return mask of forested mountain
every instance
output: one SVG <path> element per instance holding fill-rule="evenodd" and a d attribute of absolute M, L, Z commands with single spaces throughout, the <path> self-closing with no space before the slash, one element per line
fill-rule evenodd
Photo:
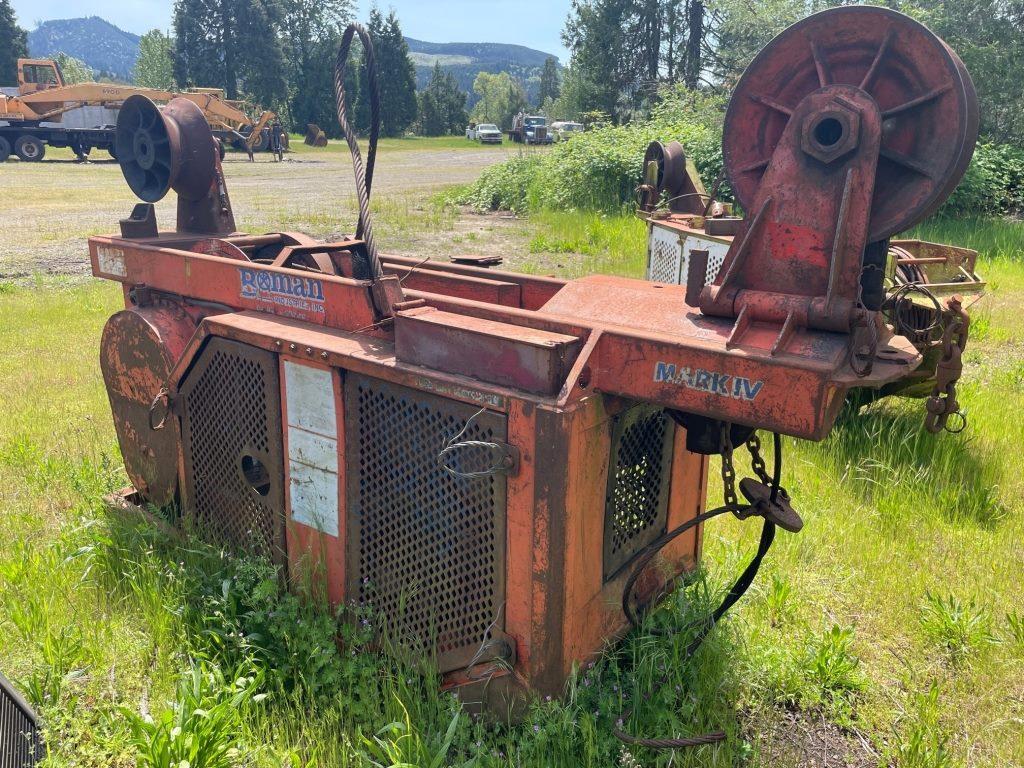
<path fill-rule="evenodd" d="M 436 62 L 452 73 L 461 89 L 469 95 L 469 106 L 473 106 L 477 98 L 472 89 L 474 78 L 481 71 L 496 73 L 507 72 L 522 82 L 531 101 L 535 101 L 539 93 L 541 72 L 548 54 L 524 46 L 493 43 L 435 43 L 406 38 L 411 57 L 416 66 L 417 86 L 421 91 L 428 84 Z M 48 58 L 61 51 L 81 60 L 98 73 L 107 73 L 121 79 L 129 79 L 138 56 L 139 36 L 127 32 L 99 17 L 93 17 L 45 21 L 28 34 L 30 56 Z"/>
<path fill-rule="evenodd" d="M 442 68 L 452 73 L 461 89 L 469 94 L 469 107 L 473 105 L 478 97 L 473 93 L 473 83 L 477 74 L 482 71 L 493 73 L 506 72 L 523 83 L 531 103 L 536 103 L 540 88 L 540 78 L 544 63 L 549 54 L 519 45 L 491 43 L 430 43 L 406 37 L 411 57 L 416 65 L 418 88 L 422 90 L 428 83 L 436 63 L 440 63 Z"/>
<path fill-rule="evenodd" d="M 98 74 L 108 74 L 119 79 L 129 80 L 138 56 L 139 36 L 129 33 L 98 17 L 92 17 L 45 21 L 28 33 L 28 43 L 30 55 L 37 58 L 52 58 L 60 51 L 84 62 Z"/>

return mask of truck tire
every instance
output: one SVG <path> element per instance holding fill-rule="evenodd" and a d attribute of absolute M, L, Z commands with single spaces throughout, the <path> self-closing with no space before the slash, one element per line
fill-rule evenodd
<path fill-rule="evenodd" d="M 268 129 L 263 129 L 258 140 L 253 146 L 253 151 L 256 153 L 264 152 L 268 150 L 270 146 L 270 135 Z"/>
<path fill-rule="evenodd" d="M 10 143 L 6 137 L 0 135 L 0 163 L 5 162 L 9 158 L 11 151 L 11 147 Z"/>
<path fill-rule="evenodd" d="M 42 160 L 45 155 L 45 146 L 41 140 L 31 135 L 22 135 L 16 141 L 14 147 L 15 154 L 24 162 L 37 162 Z"/>

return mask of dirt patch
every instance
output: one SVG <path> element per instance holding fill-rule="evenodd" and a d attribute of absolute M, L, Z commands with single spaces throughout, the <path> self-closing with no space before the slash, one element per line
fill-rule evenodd
<path fill-rule="evenodd" d="M 384 250 L 398 255 L 446 260 L 454 256 L 471 255 L 502 257 L 503 262 L 499 268 L 514 271 L 529 259 L 527 224 L 525 220 L 508 213 L 479 214 L 467 208 L 454 214 L 445 223 L 445 227 L 436 229 L 424 228 L 408 233 L 406 237 L 391 237 L 391 245 Z"/>
<path fill-rule="evenodd" d="M 125 183 L 117 163 L 106 161 L 81 164 L 56 159 L 37 163 L 8 162 L 3 165 L 5 196 L 4 245 L 0 247 L 0 280 L 24 281 L 37 274 L 85 275 L 89 272 L 86 240 L 90 235 L 117 232 L 118 221 L 128 215 L 136 201 Z M 225 172 L 239 229 L 253 232 L 300 230 L 319 237 L 354 225 L 356 206 L 353 174 L 348 153 L 326 152 L 320 156 L 302 152 L 280 164 L 262 156 L 254 164 L 232 155 L 225 162 Z M 427 229 L 423 249 L 431 247 L 446 255 L 469 250 L 478 238 L 484 247 L 498 248 L 499 237 L 488 237 L 498 225 L 482 224 L 479 232 L 471 225 L 458 229 L 441 226 L 431 233 L 432 221 L 405 215 L 443 187 L 472 182 L 485 167 L 507 158 L 509 150 L 425 149 L 381 152 L 373 190 L 382 221 L 383 249 L 426 255 L 416 244 L 423 229 Z M 157 207 L 157 219 L 162 229 L 173 228 L 176 199 L 172 192 Z"/>
<path fill-rule="evenodd" d="M 752 724 L 750 740 L 758 745 L 763 764 L 775 768 L 877 768 L 881 758 L 871 745 L 861 734 L 845 730 L 817 715 L 776 710 L 770 717 L 759 718 Z"/>

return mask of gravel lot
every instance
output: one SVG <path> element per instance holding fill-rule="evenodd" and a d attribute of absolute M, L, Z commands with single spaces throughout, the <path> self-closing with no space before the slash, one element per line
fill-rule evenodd
<path fill-rule="evenodd" d="M 117 221 L 128 215 L 136 201 L 124 181 L 118 165 L 99 152 L 96 161 L 83 165 L 71 161 L 69 152 L 52 151 L 42 163 L 32 164 L 11 161 L 0 165 L 0 181 L 5 202 L 2 218 L 4 247 L 0 248 L 0 281 L 24 281 L 40 274 L 83 275 L 89 273 L 85 243 L 88 236 L 117 231 Z M 280 164 L 263 155 L 251 164 L 240 154 L 230 154 L 224 164 L 238 227 L 249 232 L 300 230 L 320 237 L 353 230 L 356 207 L 353 176 L 348 153 L 332 147 L 325 151 L 300 147 Z M 438 249 L 438 232 L 479 229 L 479 222 L 457 223 L 450 214 L 442 222 L 428 202 L 431 195 L 444 187 L 472 182 L 486 166 L 504 159 L 513 151 L 506 147 L 433 148 L 430 140 L 416 140 L 410 147 L 386 148 L 379 155 L 374 189 L 382 245 L 389 250 L 412 254 Z M 172 192 L 156 207 L 161 228 L 173 227 L 175 198 Z"/>

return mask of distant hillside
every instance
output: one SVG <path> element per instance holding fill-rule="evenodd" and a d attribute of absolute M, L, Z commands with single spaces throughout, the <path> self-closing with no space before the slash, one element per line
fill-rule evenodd
<path fill-rule="evenodd" d="M 523 83 L 531 103 L 538 97 L 540 73 L 549 54 L 519 45 L 491 43 L 433 43 L 407 38 L 411 56 L 416 66 L 418 88 L 426 87 L 436 62 L 454 74 L 460 87 L 468 93 L 470 107 L 477 101 L 472 89 L 474 79 L 481 70 L 493 73 L 507 72 Z M 43 22 L 28 34 L 30 56 L 42 58 L 51 57 L 61 51 L 83 61 L 98 74 L 106 73 L 123 80 L 130 79 L 138 54 L 139 36 L 126 32 L 96 16 Z"/>
<path fill-rule="evenodd" d="M 517 78 L 523 83 L 531 102 L 536 102 L 539 91 L 539 81 L 544 62 L 549 54 L 519 45 L 491 43 L 430 43 L 406 37 L 417 74 L 417 86 L 422 89 L 429 81 L 431 73 L 436 63 L 453 73 L 460 87 L 468 93 L 470 107 L 475 103 L 476 97 L 472 90 L 473 81 L 480 71 L 495 73 L 506 72 Z"/>
<path fill-rule="evenodd" d="M 139 37 L 123 30 L 96 16 L 84 18 L 44 21 L 27 35 L 30 55 L 37 58 L 48 58 L 62 52 L 81 60 L 98 73 L 106 73 L 123 80 L 130 79 L 138 54 Z"/>

